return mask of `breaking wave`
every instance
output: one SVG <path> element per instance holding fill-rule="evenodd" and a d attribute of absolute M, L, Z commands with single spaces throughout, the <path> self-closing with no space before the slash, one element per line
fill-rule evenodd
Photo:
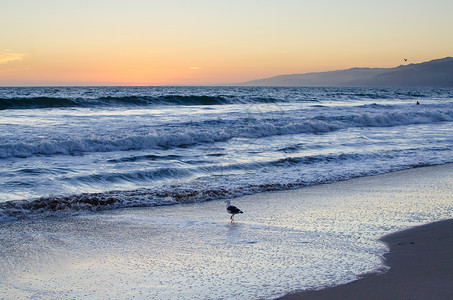
<path fill-rule="evenodd" d="M 92 99 L 86 98 L 78 98 L 40 97 L 32 97 L 0 98 L 0 110 L 15 109 L 61 108 L 80 107 L 107 107 L 142 106 L 165 105 L 220 105 L 240 103 L 274 103 L 284 101 L 278 99 L 261 97 L 251 98 L 246 100 L 238 98 L 225 96 L 183 95 L 168 95 L 164 96 L 129 96 L 119 97 L 109 96 Z"/>
<path fill-rule="evenodd" d="M 449 160 L 441 159 L 435 159 L 430 163 L 414 160 L 411 164 L 395 162 L 396 158 L 401 155 L 400 151 L 391 150 L 378 153 L 348 153 L 290 157 L 258 163 L 254 162 L 221 166 L 197 167 L 185 170 L 169 169 L 133 174 L 102 174 L 70 179 L 74 181 L 84 182 L 91 181 L 103 182 L 121 180 L 128 180 L 132 177 L 140 177 L 149 176 L 153 179 L 157 177 L 178 178 L 182 175 L 195 174 L 200 171 L 208 173 L 220 173 L 231 170 L 270 170 L 274 168 L 285 168 L 292 175 L 289 177 L 278 175 L 274 178 L 270 177 L 265 180 L 258 179 L 242 181 L 232 184 L 199 182 L 179 185 L 160 185 L 154 188 L 143 188 L 130 191 L 117 190 L 98 193 L 85 193 L 68 196 L 57 196 L 51 195 L 32 200 L 14 200 L 0 203 L 0 222 L 15 220 L 24 218 L 50 216 L 69 216 L 83 213 L 96 212 L 120 208 L 148 207 L 210 201 L 214 199 L 226 199 L 263 192 L 286 190 L 346 180 L 357 177 L 375 175 L 397 170 L 430 166 L 449 162 Z M 323 175 L 312 174 L 308 176 L 292 176 L 296 174 L 302 174 L 301 170 L 308 165 L 314 165 L 321 171 L 327 164 L 342 166 L 335 171 L 319 172 Z M 355 164 L 361 164 L 366 161 L 374 161 L 378 160 L 383 161 L 394 162 L 377 169 L 373 167 L 358 169 Z M 418 149 L 407 149 L 403 151 L 413 152 Z M 442 150 L 449 152 L 451 148 Z"/>
<path fill-rule="evenodd" d="M 17 157 L 28 157 L 36 155 L 75 155 L 92 152 L 105 152 L 139 150 L 184 147 L 229 140 L 235 138 L 258 138 L 296 134 L 315 134 L 332 132 L 355 127 L 387 127 L 416 124 L 428 124 L 453 120 L 453 110 L 446 108 L 438 108 L 414 110 L 390 110 L 386 107 L 374 105 L 373 112 L 367 111 L 356 111 L 345 114 L 333 114 L 319 115 L 310 119 L 296 113 L 291 116 L 283 114 L 278 118 L 269 118 L 263 117 L 259 119 L 249 118 L 234 120 L 230 119 L 194 122 L 168 128 L 162 131 L 152 131 L 139 135 L 132 134 L 128 136 L 94 136 L 84 137 L 80 135 L 52 140 L 5 142 L 0 145 L 0 158 Z"/>

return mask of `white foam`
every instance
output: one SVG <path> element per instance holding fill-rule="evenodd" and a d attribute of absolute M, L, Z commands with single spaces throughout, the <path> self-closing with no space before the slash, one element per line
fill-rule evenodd
<path fill-rule="evenodd" d="M 416 109 L 405 106 L 396 106 L 392 108 L 376 106 L 370 109 L 363 107 L 344 108 L 340 109 L 335 107 L 310 110 L 294 110 L 290 112 L 270 113 L 262 112 L 251 118 L 247 115 L 231 118 L 221 113 L 215 118 L 223 118 L 215 121 L 209 120 L 177 124 L 171 124 L 166 128 L 155 127 L 149 130 L 136 129 L 146 127 L 147 119 L 143 117 L 142 124 L 129 123 L 126 116 L 120 123 L 122 128 L 117 129 L 116 116 L 113 120 L 114 124 L 99 122 L 93 124 L 99 127 L 88 130 L 84 127 L 57 128 L 41 138 L 29 134 L 41 135 L 42 127 L 29 127 L 24 135 L 11 125 L 5 132 L 15 131 L 15 137 L 8 134 L 4 137 L 0 136 L 0 158 L 17 157 L 28 157 L 33 155 L 82 154 L 88 152 L 105 152 L 156 149 L 189 146 L 222 141 L 238 138 L 259 138 L 273 136 L 300 134 L 317 134 L 342 130 L 350 128 L 373 127 L 386 127 L 417 124 L 431 124 L 453 120 L 453 110 L 450 105 L 435 105 L 429 108 Z M 129 131 L 124 129 L 130 127 Z"/>

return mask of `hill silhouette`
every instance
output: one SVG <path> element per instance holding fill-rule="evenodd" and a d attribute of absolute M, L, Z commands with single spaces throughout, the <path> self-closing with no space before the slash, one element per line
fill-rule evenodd
<path fill-rule="evenodd" d="M 354 68 L 342 70 L 323 72 L 299 74 L 283 75 L 245 82 L 239 85 L 248 86 L 296 86 L 319 87 L 453 87 L 453 57 L 445 57 L 447 58 L 433 60 L 426 62 L 413 64 L 403 65 L 393 68 Z"/>

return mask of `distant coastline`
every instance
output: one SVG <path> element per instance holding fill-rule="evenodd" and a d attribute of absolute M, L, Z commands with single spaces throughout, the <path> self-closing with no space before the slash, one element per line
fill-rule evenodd
<path fill-rule="evenodd" d="M 342 70 L 312 73 L 281 75 L 273 77 L 248 81 L 236 85 L 241 86 L 283 86 L 306 87 L 384 87 L 419 88 L 423 87 L 440 88 L 449 88 L 453 87 L 453 57 L 445 57 L 447 58 L 433 60 L 426 62 L 414 64 L 402 65 L 392 68 L 353 68 Z"/>

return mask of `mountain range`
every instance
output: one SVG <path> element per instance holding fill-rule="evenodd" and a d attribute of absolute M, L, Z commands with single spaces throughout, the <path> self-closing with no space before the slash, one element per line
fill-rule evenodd
<path fill-rule="evenodd" d="M 281 75 L 273 77 L 249 81 L 239 84 L 242 86 L 294 86 L 317 87 L 436 87 L 440 88 L 447 87 L 453 87 L 453 57 L 445 57 L 447 58 L 432 60 L 427 62 L 402 65 L 392 68 L 353 68 L 349 69 L 332 71 L 300 74 Z"/>

